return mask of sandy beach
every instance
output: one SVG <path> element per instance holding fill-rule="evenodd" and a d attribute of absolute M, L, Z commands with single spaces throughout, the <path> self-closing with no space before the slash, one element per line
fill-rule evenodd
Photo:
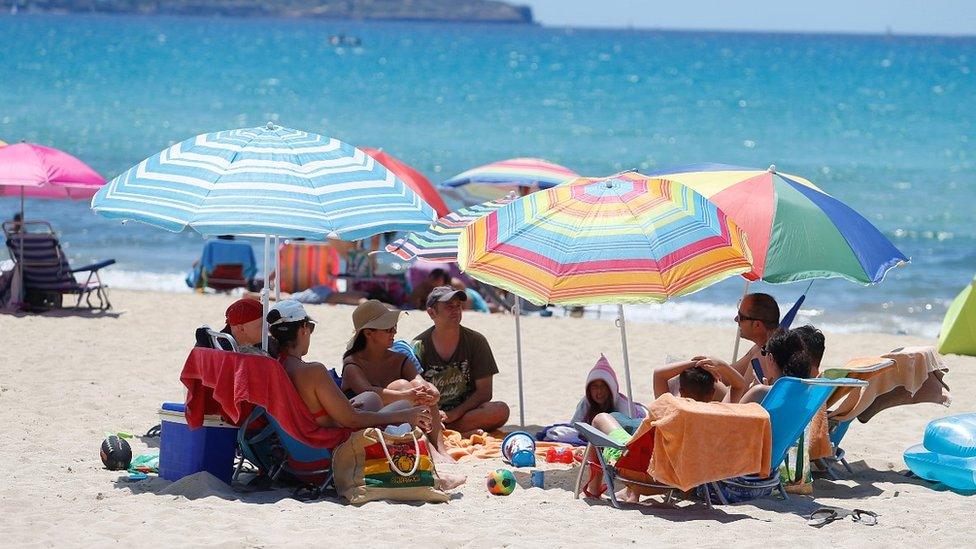
<path fill-rule="evenodd" d="M 0 337 L 4 350 L 0 374 L 0 468 L 5 478 L 0 483 L 0 536 L 6 546 L 174 545 L 231 546 L 327 545 L 491 547 L 515 545 L 559 547 L 633 543 L 771 546 L 877 547 L 925 541 L 928 546 L 967 545 L 974 500 L 904 476 L 903 450 L 921 439 L 925 423 L 934 418 L 975 409 L 976 359 L 950 355 L 948 380 L 955 401 L 950 410 L 930 403 L 885 411 L 866 425 L 854 424 L 844 443 L 856 472 L 838 481 L 816 480 L 814 494 L 783 501 L 771 498 L 708 510 L 702 504 L 615 509 L 606 501 L 574 501 L 571 490 L 576 471 L 564 465 L 547 465 L 546 489 L 531 488 L 527 473 L 517 472 L 520 487 L 509 497 L 491 496 L 484 487 L 485 472 L 503 465 L 496 459 L 443 466 L 443 470 L 466 474 L 469 480 L 448 504 L 419 506 L 376 502 L 357 508 L 326 499 L 305 504 L 290 498 L 288 490 L 240 494 L 223 485 L 156 479 L 131 483 L 102 467 L 97 450 L 107 431 L 142 433 L 157 423 L 159 403 L 183 399 L 178 375 L 192 342 L 193 329 L 202 324 L 219 325 L 230 296 L 115 291 L 115 311 L 105 315 L 58 313 L 30 316 L 0 316 Z M 537 318 L 525 318 L 526 421 L 534 426 L 568 420 L 580 395 L 587 371 L 602 351 L 620 373 L 622 364 L 618 333 L 611 319 Z M 671 356 L 730 355 L 734 324 L 724 326 L 629 323 L 629 344 L 638 400 L 650 400 L 652 368 Z M 501 371 L 495 380 L 495 395 L 513 405 L 512 424 L 518 419 L 513 324 L 511 316 L 468 313 L 464 323 L 488 336 Z M 310 306 L 309 313 L 319 321 L 310 356 L 333 366 L 352 327 L 349 307 Z M 850 357 L 882 353 L 897 346 L 934 342 L 889 334 L 827 334 L 826 365 L 840 364 Z M 817 530 L 801 516 L 822 505 L 875 510 L 880 523 L 872 528 L 846 519 Z M 427 315 L 419 311 L 401 319 L 400 336 L 411 337 L 429 325 Z M 135 455 L 155 446 L 158 439 L 133 440 Z"/>

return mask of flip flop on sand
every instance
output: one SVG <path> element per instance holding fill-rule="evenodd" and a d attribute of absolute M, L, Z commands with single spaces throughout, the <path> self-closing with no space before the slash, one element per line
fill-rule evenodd
<path fill-rule="evenodd" d="M 827 524 L 841 519 L 836 509 L 826 508 L 821 508 L 814 511 L 808 518 L 808 525 L 813 527 L 820 528 Z"/>
<path fill-rule="evenodd" d="M 807 521 L 808 525 L 813 527 L 820 528 L 832 522 L 842 519 L 851 514 L 851 512 L 843 509 L 827 507 L 823 507 L 812 512 Z"/>
<path fill-rule="evenodd" d="M 870 511 L 858 509 L 854 509 L 852 512 L 852 520 L 869 526 L 878 524 L 877 513 Z"/>

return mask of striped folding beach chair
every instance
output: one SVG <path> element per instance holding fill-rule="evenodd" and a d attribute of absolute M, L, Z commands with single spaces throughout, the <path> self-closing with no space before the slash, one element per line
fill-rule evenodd
<path fill-rule="evenodd" d="M 112 259 L 72 269 L 50 224 L 42 221 L 26 221 L 19 224 L 7 222 L 2 224 L 10 257 L 21 267 L 23 275 L 23 288 L 28 302 L 39 308 L 60 308 L 64 294 L 78 295 L 75 307 L 80 307 L 83 297 L 89 308 L 103 310 L 111 309 L 106 286 L 100 278 L 99 270 L 116 262 Z M 75 277 L 75 273 L 88 273 L 84 282 L 79 282 Z M 94 295 L 97 305 L 91 301 Z"/>

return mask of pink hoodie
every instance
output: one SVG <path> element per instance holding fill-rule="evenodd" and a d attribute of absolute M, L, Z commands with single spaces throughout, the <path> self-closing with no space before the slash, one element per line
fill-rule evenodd
<path fill-rule="evenodd" d="M 586 382 L 586 390 L 593 381 L 600 380 L 604 381 L 615 396 L 614 401 L 614 409 L 630 417 L 630 402 L 627 397 L 619 392 L 619 383 L 615 373 L 606 357 L 602 354 L 589 373 Z M 584 391 L 584 396 L 579 402 L 571 422 L 584 421 L 589 410 L 589 401 Z M 642 418 L 646 416 L 646 410 L 643 405 L 636 403 L 636 418 Z"/>

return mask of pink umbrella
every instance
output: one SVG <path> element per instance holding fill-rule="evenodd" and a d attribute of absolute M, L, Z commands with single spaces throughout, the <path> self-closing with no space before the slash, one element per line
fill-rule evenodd
<path fill-rule="evenodd" d="M 0 147 L 0 196 L 21 196 L 21 213 L 23 217 L 23 197 L 62 199 L 90 199 L 105 182 L 104 178 L 80 160 L 69 154 L 53 148 L 29 143 L 22 143 Z"/>
<path fill-rule="evenodd" d="M 21 143 L 0 147 L 0 196 L 20 196 L 21 201 L 20 215 L 22 221 L 27 221 L 24 217 L 24 196 L 55 199 L 90 199 L 106 182 L 98 173 L 74 156 L 56 149 L 36 144 Z M 23 272 L 18 268 L 19 288 L 23 287 Z M 22 226 L 16 228 L 17 233 L 23 230 Z M 19 257 L 19 262 L 23 263 L 23 257 Z"/>

